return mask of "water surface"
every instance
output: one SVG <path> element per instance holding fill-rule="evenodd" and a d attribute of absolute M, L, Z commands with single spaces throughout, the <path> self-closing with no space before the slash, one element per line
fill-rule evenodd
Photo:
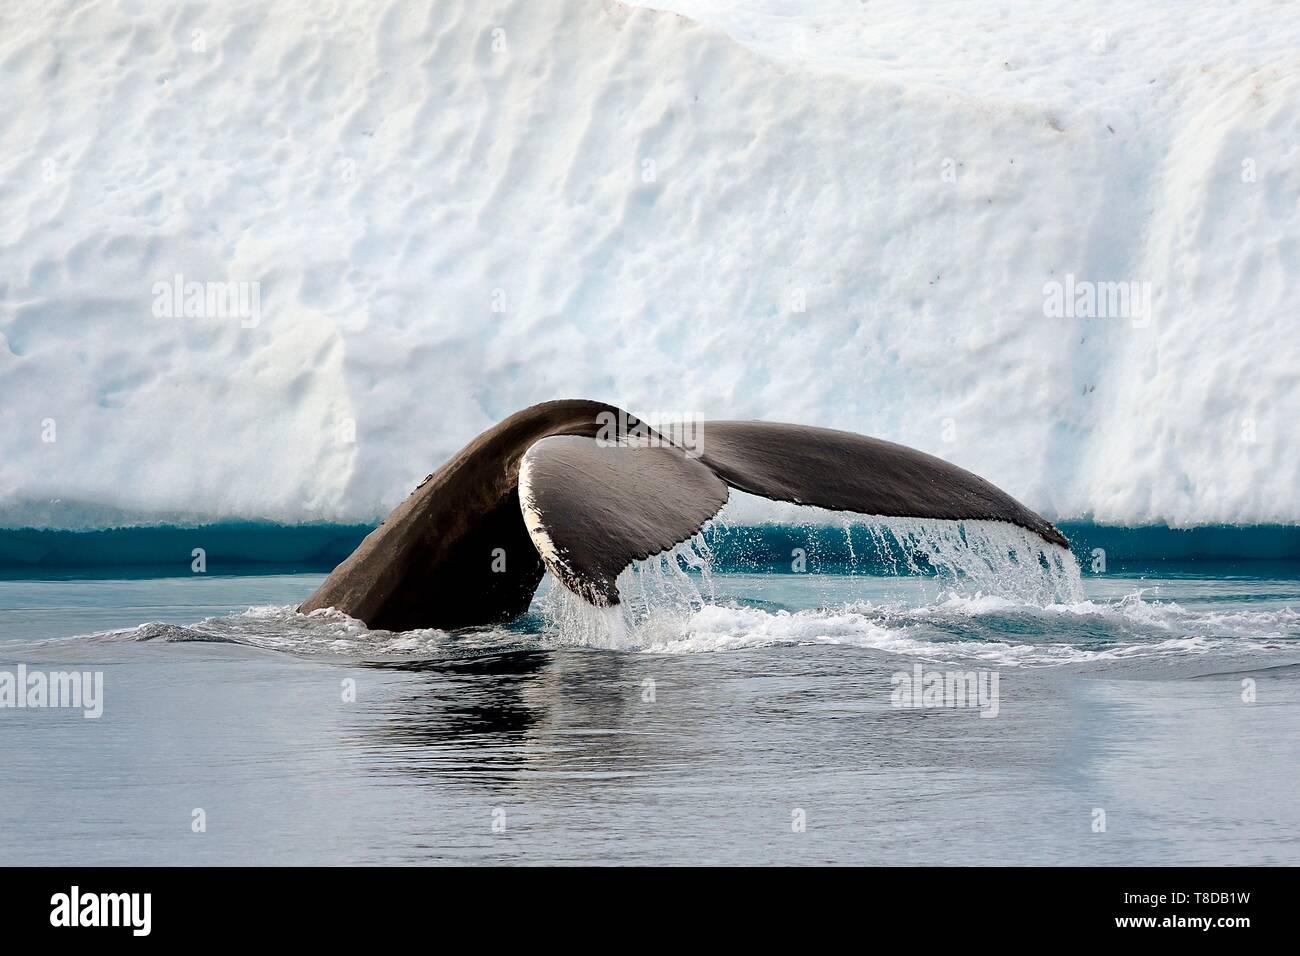
<path fill-rule="evenodd" d="M 373 633 L 335 614 L 303 618 L 291 609 L 321 581 L 322 574 L 0 581 L 0 668 L 92 669 L 104 672 L 104 713 L 97 721 L 66 710 L 0 710 L 0 859 L 7 863 L 875 863 L 1300 864 L 1300 581 L 1285 574 L 1213 573 L 1184 568 L 1161 575 L 1121 573 L 1085 577 L 1080 601 L 1036 606 L 984 595 L 955 596 L 921 577 L 718 573 L 708 604 L 651 618 L 618 649 L 573 645 L 547 614 L 545 596 L 514 626 L 467 633 Z M 999 715 L 984 719 L 977 708 L 894 708 L 893 678 L 919 663 L 925 668 L 998 674 Z M 192 832 L 193 811 L 202 808 L 207 832 Z M 1245 679 L 1254 680 L 1255 702 L 1242 701 Z"/>

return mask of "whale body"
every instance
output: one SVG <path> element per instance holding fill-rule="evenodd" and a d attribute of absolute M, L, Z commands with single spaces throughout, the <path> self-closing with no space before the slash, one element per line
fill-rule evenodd
<path fill-rule="evenodd" d="M 298 609 L 303 613 L 332 607 L 376 629 L 459 628 L 505 622 L 526 611 L 545 571 L 594 606 L 618 604 L 617 575 L 629 565 L 688 540 L 724 507 L 731 488 L 771 499 L 875 516 L 1004 521 L 1025 528 L 1050 544 L 1068 548 L 1068 542 L 1054 526 L 987 481 L 944 460 L 898 444 L 843 431 L 760 421 L 709 421 L 697 424 L 688 447 L 668 427 L 656 431 L 615 406 L 587 400 L 561 400 L 531 406 L 485 431 L 417 486 Z"/>

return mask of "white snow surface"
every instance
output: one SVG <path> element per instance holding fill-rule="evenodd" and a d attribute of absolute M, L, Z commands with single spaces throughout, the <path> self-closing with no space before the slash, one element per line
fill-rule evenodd
<path fill-rule="evenodd" d="M 556 397 L 600 398 L 633 411 L 792 421 L 848 429 L 916 446 L 978 472 L 1049 518 L 1168 524 L 1300 522 L 1300 13 L 1295 2 L 836 0 L 658 0 L 669 12 L 599 0 L 189 0 L 7 0 L 0 20 L 0 525 L 82 527 L 178 520 L 374 521 L 473 435 L 520 407 Z M 1045 283 L 1150 282 L 1151 319 L 1045 316 Z M 157 315 L 155 284 L 256 282 L 258 318 Z"/>

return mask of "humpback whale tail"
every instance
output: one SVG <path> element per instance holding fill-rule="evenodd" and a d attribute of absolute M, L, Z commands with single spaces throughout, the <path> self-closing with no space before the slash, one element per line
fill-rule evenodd
<path fill-rule="evenodd" d="M 299 611 L 333 607 L 376 628 L 402 630 L 423 627 L 453 628 L 504 622 L 525 611 L 546 569 L 564 586 L 597 607 L 618 604 L 617 575 L 632 562 L 663 552 L 691 537 L 726 504 L 731 488 L 775 500 L 876 516 L 1003 521 L 1025 528 L 1052 545 L 1069 546 L 1055 527 L 985 480 L 946 461 L 897 444 L 842 431 L 768 422 L 712 421 L 700 424 L 689 449 L 611 405 L 566 399 L 525 408 L 482 434 L 424 481 L 330 575 Z"/>

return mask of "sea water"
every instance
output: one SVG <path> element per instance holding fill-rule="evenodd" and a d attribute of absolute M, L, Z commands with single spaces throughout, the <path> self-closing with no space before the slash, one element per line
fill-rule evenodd
<path fill-rule="evenodd" d="M 102 715 L 90 720 L 74 708 L 0 708 L 0 858 L 9 863 L 941 863 L 1300 863 L 1300 577 L 1294 564 L 1178 565 L 1081 573 L 1068 554 L 1041 550 L 1010 530 L 895 524 L 821 529 L 802 567 L 770 530 L 699 539 L 624 573 L 619 607 L 592 610 L 546 582 L 529 613 L 508 627 L 380 633 L 333 611 L 301 616 L 293 608 L 319 584 L 322 574 L 51 577 L 0 581 L 0 670 L 102 673 Z M 754 570 L 733 545 L 768 541 L 790 565 Z M 997 692 L 996 709 L 950 696 L 966 680 Z"/>

